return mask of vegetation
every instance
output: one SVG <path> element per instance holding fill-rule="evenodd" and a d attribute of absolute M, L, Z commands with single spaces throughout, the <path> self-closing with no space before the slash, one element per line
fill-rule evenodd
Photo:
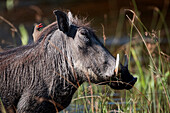
<path fill-rule="evenodd" d="M 130 42 L 127 44 L 120 47 L 117 51 L 123 55 L 124 53 L 128 53 L 129 58 L 130 62 L 129 63 L 129 67 L 131 71 L 134 76 L 138 77 L 138 80 L 133 89 L 128 91 L 127 90 L 121 91 L 116 91 L 106 86 L 95 85 L 90 83 L 83 84 L 78 90 L 73 99 L 70 107 L 63 111 L 63 113 L 72 112 L 76 112 L 78 113 L 83 111 L 86 112 L 107 113 L 112 112 L 129 113 L 133 112 L 134 113 L 139 113 L 137 112 L 143 113 L 147 112 L 152 113 L 170 113 L 170 82 L 169 84 L 170 76 L 170 56 L 163 52 L 168 47 L 170 47 L 170 39 L 167 25 L 164 19 L 162 12 L 155 8 L 156 13 L 160 16 L 160 20 L 158 22 L 154 21 L 151 24 L 157 26 L 157 28 L 162 28 L 157 31 L 149 31 L 142 22 L 139 17 L 137 7 L 134 0 L 132 1 L 135 7 L 135 11 L 133 11 L 128 9 L 124 10 L 133 14 L 132 20 L 127 14 L 126 16 L 129 21 L 130 25 Z M 161 34 L 162 30 L 166 32 L 167 45 L 165 45 L 161 48 L 162 44 L 161 43 Z M 164 26 L 158 26 L 162 24 Z M 112 53 L 115 55 L 117 53 Z"/>
<path fill-rule="evenodd" d="M 125 12 L 129 12 L 134 15 L 131 19 L 128 15 L 121 16 L 119 24 L 123 21 L 128 21 L 129 25 L 128 29 L 129 29 L 130 42 L 122 46 L 115 50 L 112 48 L 108 48 L 113 51 L 114 56 L 119 52 L 122 56 L 122 60 L 124 53 L 128 54 L 129 58 L 129 68 L 133 75 L 137 77 L 138 79 L 133 89 L 129 90 L 117 91 L 112 89 L 108 86 L 101 86 L 97 84 L 86 83 L 80 86 L 73 99 L 69 107 L 60 113 L 77 113 L 81 112 L 100 113 L 120 112 L 121 113 L 125 112 L 126 113 L 132 113 L 130 112 L 136 113 L 140 112 L 141 113 L 149 112 L 154 113 L 170 113 L 170 81 L 169 83 L 170 77 L 170 56 L 166 54 L 169 54 L 166 49 L 170 47 L 170 35 L 168 31 L 169 30 L 165 20 L 164 15 L 158 8 L 153 8 L 154 11 L 153 20 L 151 23 L 151 29 L 145 27 L 145 23 L 142 22 L 140 18 L 139 12 L 136 5 L 135 0 L 132 0 L 134 7 L 134 11 L 127 9 L 126 8 Z M 28 35 L 23 24 L 20 27 L 21 36 L 23 36 L 22 41 L 22 45 L 28 43 Z M 161 44 L 162 39 L 160 34 L 164 31 L 165 33 L 165 37 L 167 41 L 166 45 Z M 120 26 L 117 26 L 117 34 L 121 34 Z M 152 28 L 156 28 L 156 31 L 152 30 Z M 5 113 L 3 106 L 1 106 L 3 111 Z M 8 8 L 12 7 L 10 4 Z M 125 17 L 126 19 L 121 19 Z M 158 19 L 158 21 L 154 20 Z"/>

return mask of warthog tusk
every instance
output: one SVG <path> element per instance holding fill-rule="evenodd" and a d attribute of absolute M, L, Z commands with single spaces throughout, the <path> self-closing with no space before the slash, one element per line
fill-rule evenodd
<path fill-rule="evenodd" d="M 116 64 L 115 68 L 114 72 L 115 71 L 117 77 L 118 72 L 119 60 L 119 54 L 117 54 L 116 60 Z"/>

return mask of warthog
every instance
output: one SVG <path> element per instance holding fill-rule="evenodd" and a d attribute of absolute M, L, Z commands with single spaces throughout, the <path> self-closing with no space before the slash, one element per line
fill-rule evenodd
<path fill-rule="evenodd" d="M 95 83 L 99 83 L 107 85 L 114 89 L 131 89 L 135 83 L 137 79 L 130 74 L 128 70 L 127 65 L 123 66 L 118 59 L 116 65 L 116 60 L 97 38 L 97 37 L 91 28 L 88 27 L 83 21 L 78 19 L 77 17 L 73 17 L 69 11 L 68 14 L 61 11 L 55 10 L 54 13 L 57 19 L 57 21 L 51 24 L 44 28 L 38 36 L 35 43 L 24 46 L 19 47 L 0 53 L 0 97 L 7 112 L 13 111 L 15 110 L 19 113 L 55 113 L 62 110 L 68 106 L 71 101 L 73 95 L 77 89 L 83 82 L 88 81 Z M 117 68 L 118 62 L 120 67 L 119 71 Z"/>

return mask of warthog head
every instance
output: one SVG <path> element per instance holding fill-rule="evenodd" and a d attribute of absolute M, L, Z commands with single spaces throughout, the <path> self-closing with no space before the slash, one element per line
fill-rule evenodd
<path fill-rule="evenodd" d="M 78 74 L 79 78 L 82 78 L 82 81 L 87 81 L 88 79 L 93 83 L 95 83 L 108 84 L 111 88 L 116 89 L 131 89 L 137 80 L 137 78 L 135 78 L 129 73 L 127 59 L 124 66 L 120 63 L 119 62 L 119 54 L 117 57 L 117 62 L 115 58 L 115 57 L 111 55 L 111 54 L 103 45 L 98 39 L 92 29 L 83 25 L 82 26 L 77 24 L 79 20 L 77 18 L 73 18 L 72 14 L 69 11 L 68 14 L 67 14 L 63 12 L 55 10 L 54 13 L 56 15 L 58 26 L 58 32 L 62 32 L 62 37 L 66 37 L 67 55 L 68 58 L 72 63 L 74 69 Z"/>

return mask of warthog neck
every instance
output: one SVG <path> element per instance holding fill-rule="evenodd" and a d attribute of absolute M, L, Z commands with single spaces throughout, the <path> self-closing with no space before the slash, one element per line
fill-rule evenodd
<path fill-rule="evenodd" d="M 17 106 L 17 104 L 20 99 L 24 93 L 32 94 L 30 95 L 36 97 L 37 95 L 48 99 L 52 99 L 57 103 L 64 107 L 62 108 L 58 108 L 59 110 L 64 108 L 68 106 L 70 102 L 75 91 L 77 90 L 78 86 L 82 84 L 82 81 L 77 72 L 71 65 L 71 61 L 68 61 L 67 56 L 68 56 L 66 51 L 59 51 L 49 43 L 48 38 L 43 42 L 46 47 L 42 47 L 42 43 L 37 42 L 37 43 L 32 45 L 20 47 L 0 54 L 0 65 L 0 75 L 2 75 L 0 79 L 0 96 L 5 106 L 8 106 L 12 104 Z M 58 46 L 60 50 L 64 49 L 63 46 Z"/>

